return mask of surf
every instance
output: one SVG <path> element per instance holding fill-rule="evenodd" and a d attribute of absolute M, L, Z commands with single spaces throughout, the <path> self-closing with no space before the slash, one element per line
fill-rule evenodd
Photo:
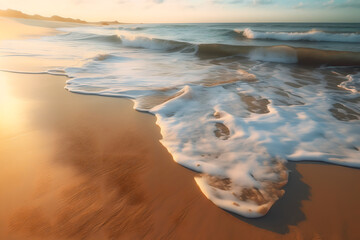
<path fill-rule="evenodd" d="M 243 30 L 235 29 L 234 31 L 242 36 L 247 39 L 263 39 L 268 40 L 291 41 L 302 41 L 323 42 L 333 42 L 356 43 L 360 43 L 360 33 L 332 33 L 314 29 L 304 32 L 267 32 L 255 31 L 250 28 L 247 28 Z"/>

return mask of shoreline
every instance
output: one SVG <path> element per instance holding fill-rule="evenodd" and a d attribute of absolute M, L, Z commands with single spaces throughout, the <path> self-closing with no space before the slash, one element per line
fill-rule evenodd
<path fill-rule="evenodd" d="M 161 135 L 154 116 L 132 110 L 133 103 L 128 99 L 76 94 L 63 90 L 65 77 L 59 76 L 11 73 L 0 73 L 9 84 L 16 99 L 26 99 L 19 106 L 30 104 L 25 115 L 28 119 L 35 118 L 32 122 L 25 124 L 25 133 L 30 129 L 31 141 L 26 144 L 20 144 L 30 136 L 13 134 L 2 140 L 0 153 L 3 160 L 28 158 L 34 168 L 24 169 L 12 169 L 11 174 L 26 173 L 11 190 L 5 183 L 14 181 L 8 175 L 7 161 L 1 163 L 4 188 L 2 195 L 16 199 L 17 205 L 12 208 L 2 201 L 1 207 L 3 214 L 0 220 L 0 236 L 12 239 L 32 239 L 46 235 L 52 236 L 48 239 L 70 238 L 107 239 L 117 233 L 116 238 L 150 239 L 161 235 L 165 239 L 182 239 L 195 236 L 199 239 L 208 239 L 212 237 L 231 239 L 240 237 L 255 239 L 309 239 L 316 237 L 323 239 L 356 239 L 360 234 L 356 227 L 358 223 L 357 217 L 360 213 L 356 199 L 360 198 L 360 191 L 344 188 L 360 180 L 360 173 L 355 169 L 325 164 L 297 163 L 289 162 L 287 167 L 292 168 L 284 197 L 277 201 L 267 215 L 258 219 L 249 219 L 233 215 L 217 207 L 203 195 L 194 180 L 195 173 L 175 163 L 171 156 L 159 141 Z M 331 186 L 325 182 L 332 181 L 334 173 L 340 176 Z M 24 182 L 32 182 L 24 193 L 21 187 Z M 89 221 L 89 226 L 82 230 L 82 225 Z M 36 146 L 38 141 L 40 145 L 46 144 L 46 148 Z M 68 220 L 76 224 L 73 226 L 67 225 Z M 1 129 L 11 129 L 3 124 Z M 92 194 L 88 196 L 82 195 L 88 191 Z M 32 171 L 41 172 L 33 176 Z M 344 230 L 348 238 L 342 237 Z M 19 128 L 13 125 L 12 131 Z M 34 169 L 38 164 L 40 169 Z M 14 151 L 11 146 L 19 150 Z"/>
<path fill-rule="evenodd" d="M 86 94 L 77 94 L 64 90 L 66 77 L 47 74 L 35 74 L 0 72 L 1 111 L 0 122 L 0 238 L 19 240 L 44 238 L 51 239 L 185 239 L 189 238 L 202 239 L 354 239 L 360 238 L 359 221 L 356 217 L 360 215 L 356 200 L 360 198 L 360 187 L 354 184 L 360 181 L 359 169 L 321 163 L 289 162 L 290 173 L 285 195 L 275 203 L 266 216 L 256 219 L 248 219 L 226 212 L 207 200 L 195 183 L 196 173 L 174 162 L 171 155 L 160 142 L 161 134 L 154 115 L 135 111 L 131 99 L 97 96 Z M 12 61 L 6 62 L 5 66 L 20 66 L 25 69 L 43 68 L 43 62 L 35 58 L 15 57 Z"/>
<path fill-rule="evenodd" d="M 18 22 L 17 19 L 12 19 L 0 16 L 0 29 L 1 27 L 2 31 L 0 34 L 0 41 L 3 40 L 11 40 L 22 39 L 38 37 L 50 35 L 54 35 L 59 32 L 55 30 L 54 29 L 36 26 L 26 25 Z"/>

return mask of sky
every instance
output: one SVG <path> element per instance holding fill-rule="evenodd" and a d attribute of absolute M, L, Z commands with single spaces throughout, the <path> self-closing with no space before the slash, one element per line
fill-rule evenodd
<path fill-rule="evenodd" d="M 121 22 L 134 23 L 185 22 L 360 22 L 360 0 L 251 0 L 0 0 L 0 9 L 12 9 L 19 10 L 28 14 L 39 14 L 45 16 L 59 15 L 65 17 L 79 18 L 88 21 L 117 20 Z"/>

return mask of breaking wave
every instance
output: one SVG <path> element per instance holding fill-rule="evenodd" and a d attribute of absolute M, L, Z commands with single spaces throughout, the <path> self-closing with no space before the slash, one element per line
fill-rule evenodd
<path fill-rule="evenodd" d="M 360 53 L 343 51 L 337 51 L 323 50 L 308 48 L 298 48 L 287 46 L 272 46 L 268 47 L 250 46 L 240 46 L 217 44 L 200 44 L 196 55 L 202 58 L 211 58 L 232 56 L 237 55 L 250 58 L 252 60 L 256 60 L 269 62 L 292 63 L 296 63 L 300 65 L 308 65 L 319 66 L 323 65 L 328 66 L 360 66 Z"/>
<path fill-rule="evenodd" d="M 255 31 L 249 28 L 243 30 L 235 29 L 234 31 L 239 34 L 248 39 L 266 39 L 286 41 L 309 41 L 332 42 L 343 42 L 356 43 L 360 43 L 360 34 L 356 33 L 331 33 L 318 30 L 314 29 L 306 32 L 265 32 Z"/>
<path fill-rule="evenodd" d="M 295 48 L 284 46 L 263 47 L 247 46 L 221 45 L 223 44 L 200 44 L 198 50 L 197 55 L 201 58 L 212 58 L 232 56 L 237 55 L 250 58 L 250 60 L 258 61 L 257 60 L 270 62 L 293 63 L 298 63 L 297 54 Z"/>
<path fill-rule="evenodd" d="M 256 38 L 261 34 L 274 37 L 302 41 L 310 35 L 319 41 L 320 36 L 334 37 L 343 35 L 348 42 L 351 36 L 356 36 L 357 26 L 353 26 L 353 34 L 319 32 L 315 30 L 299 34 L 267 32 L 266 25 L 254 25 L 263 28 L 265 32 L 246 31 L 234 32 L 234 25 L 141 25 L 149 29 L 143 33 L 140 29 L 129 25 L 106 28 L 97 26 L 66 29 L 70 33 L 33 40 L 15 41 L 10 44 L 5 41 L 0 49 L 4 56 L 41 56 L 45 59 L 66 60 L 61 68 L 36 73 L 64 75 L 70 77 L 66 84 L 66 90 L 78 93 L 131 98 L 135 103 L 134 108 L 156 115 L 156 123 L 161 127 L 162 143 L 172 155 L 175 161 L 184 166 L 203 174 L 195 179 L 202 192 L 219 207 L 247 217 L 257 217 L 265 215 L 275 201 L 284 194 L 283 187 L 289 177 L 285 164 L 287 160 L 300 161 L 305 160 L 320 161 L 360 168 L 360 145 L 359 68 L 337 67 L 304 67 L 299 65 L 324 66 L 360 66 L 360 48 L 355 44 L 340 44 L 304 42 L 293 44 L 304 48 L 269 43 L 276 46 L 255 46 L 265 41 L 242 41 L 246 44 L 252 42 L 254 46 L 239 46 L 234 38 Z M 289 31 L 298 32 L 298 27 L 287 26 Z M 282 64 L 269 64 L 265 62 L 286 63 Z M 306 25 L 302 29 L 311 29 Z M 320 47 L 327 50 L 313 49 Z M 19 72 L 28 74 L 36 72 Z"/>
<path fill-rule="evenodd" d="M 194 51 L 194 45 L 186 42 L 175 41 L 171 40 L 161 39 L 155 38 L 151 36 L 133 34 L 126 32 L 120 32 L 116 35 L 121 41 L 123 46 L 130 47 L 141 48 L 157 50 L 162 50 L 179 51 L 184 50 L 185 52 Z"/>
<path fill-rule="evenodd" d="M 263 47 L 261 46 L 246 46 L 219 44 L 198 44 L 198 45 L 186 42 L 155 38 L 151 36 L 132 34 L 125 32 L 120 32 L 116 35 L 106 36 L 92 36 L 93 39 L 98 39 L 121 44 L 126 47 L 140 48 L 173 52 L 194 53 L 201 58 L 214 58 L 236 56 L 236 55 L 249 58 L 250 60 L 257 61 L 298 64 L 300 65 L 319 66 L 360 66 L 360 53 L 356 52 L 342 51 L 324 50 L 309 48 L 300 48 L 283 45 Z"/>
<path fill-rule="evenodd" d="M 315 66 L 360 66 L 360 52 L 355 52 L 343 51 L 325 50 L 309 48 L 302 48 L 283 45 L 273 46 L 249 46 L 218 44 L 194 44 L 187 42 L 156 38 L 150 35 L 130 33 L 126 31 L 118 31 L 117 34 L 111 35 L 83 34 L 75 34 L 71 33 L 71 36 L 67 35 L 66 38 L 71 38 L 71 40 L 80 41 L 88 40 L 89 41 L 96 41 L 112 43 L 121 46 L 133 48 L 139 48 L 172 52 L 193 53 L 202 59 L 228 57 L 231 56 L 239 56 L 248 58 L 254 61 L 258 61 L 282 63 L 286 63 Z"/>

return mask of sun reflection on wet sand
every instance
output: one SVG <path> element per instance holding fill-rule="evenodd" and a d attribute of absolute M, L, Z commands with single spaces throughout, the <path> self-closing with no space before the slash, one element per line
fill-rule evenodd
<path fill-rule="evenodd" d="M 306 239 L 313 237 L 345 236 L 356 237 L 355 224 L 349 224 L 357 210 L 348 211 L 355 203 L 358 195 L 340 186 L 359 179 L 356 170 L 333 166 L 316 167 L 309 164 L 300 164 L 298 168 L 294 166 L 285 195 L 264 218 L 252 220 L 236 217 L 218 208 L 204 197 L 194 182 L 194 173 L 176 164 L 166 150 L 159 142 L 161 135 L 153 116 L 133 111 L 129 100 L 73 94 L 63 90 L 65 78 L 46 75 L 35 75 L 0 73 L 1 98 L 0 139 L 0 239 L 22 240 L 33 239 L 183 239 L 191 237 L 197 239 L 228 239 L 240 236 L 253 239 Z M 337 185 L 333 182 L 330 189 L 323 188 L 335 173 L 345 177 L 338 177 Z M 349 205 L 341 204 L 341 199 L 334 199 L 334 193 L 343 195 Z M 331 215 L 325 222 L 319 220 L 325 213 Z M 326 229 L 329 224 L 333 226 L 330 232 Z M 338 221 L 348 223 L 340 226 Z M 316 171 L 321 168 L 321 177 Z M 337 207 L 336 211 L 328 210 Z"/>
<path fill-rule="evenodd" d="M 139 190 L 141 186 L 137 180 L 139 173 L 138 169 L 145 166 L 146 154 L 139 145 L 137 153 L 126 152 L 127 144 L 136 145 L 140 143 L 131 140 L 135 134 L 130 131 L 122 136 L 116 135 L 111 127 L 118 124 L 108 115 L 102 116 L 101 110 L 98 116 L 89 116 L 86 102 L 76 101 L 78 96 L 68 99 L 63 96 L 70 95 L 59 86 L 59 91 L 50 93 L 43 91 L 46 85 L 54 85 L 53 77 L 47 76 L 41 81 L 34 81 L 28 82 L 20 80 L 15 87 L 8 86 L 10 80 L 6 78 L 9 74 L 2 73 L 2 120 L 1 125 L 2 159 L 1 163 L 4 173 L 0 175 L 3 184 L 2 191 L 7 193 L 1 205 L 2 220 L 9 219 L 9 232 L 18 233 L 22 237 L 43 237 L 48 236 L 57 237 L 96 238 L 103 230 L 115 236 L 128 232 L 137 235 L 147 231 L 150 227 L 146 226 L 148 213 L 146 207 L 139 205 L 144 197 L 143 191 Z M 84 115 L 90 118 L 88 122 L 83 121 Z M 96 102 L 102 105 L 103 101 L 96 98 Z M 103 116 L 108 119 L 107 125 L 103 120 Z M 1 227 L 6 228 L 7 223 L 3 223 Z M 49 101 L 43 103 L 44 96 Z M 116 120 L 130 118 L 125 116 Z M 27 75 L 18 75 L 19 79 Z M 81 104 L 74 108 L 72 104 Z M 44 113 L 41 108 L 47 108 Z M 64 82 L 56 81 L 60 85 Z M 106 137 L 100 136 L 106 133 Z M 139 219 L 143 219 L 143 225 Z M 95 103 L 90 100 L 89 104 Z"/>

